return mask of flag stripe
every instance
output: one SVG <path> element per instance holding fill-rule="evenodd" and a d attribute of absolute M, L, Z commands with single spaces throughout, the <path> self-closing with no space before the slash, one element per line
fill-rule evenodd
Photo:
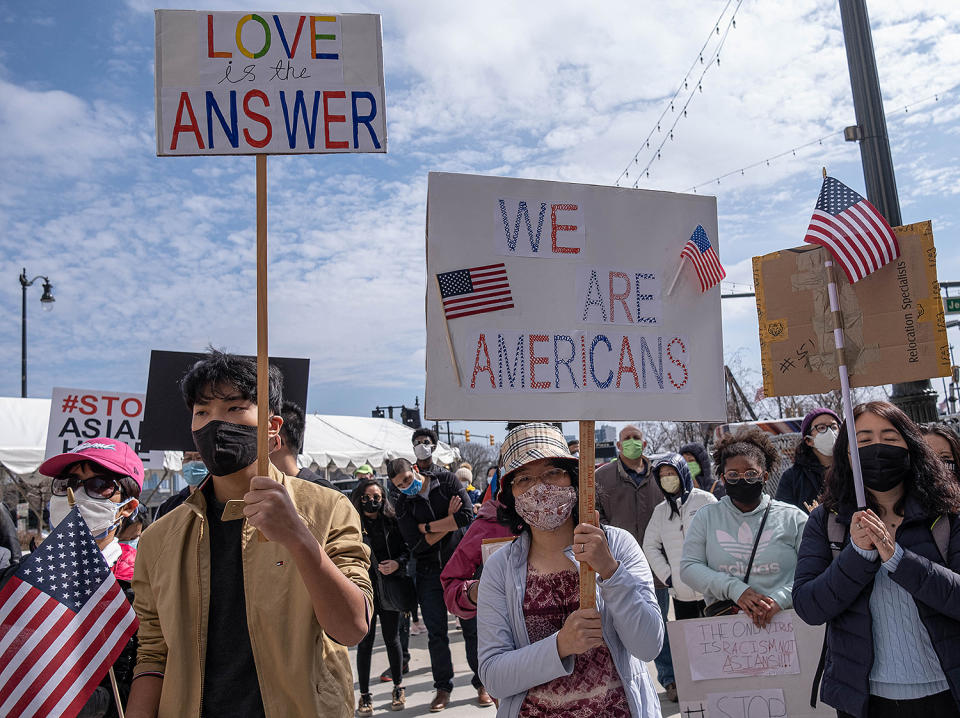
<path fill-rule="evenodd" d="M 892 259 L 884 254 L 882 238 L 876 234 L 873 225 L 869 222 L 860 205 L 853 205 L 842 215 L 849 222 L 859 228 L 859 235 L 864 239 L 863 243 L 870 252 L 872 263 L 879 268 Z"/>
<path fill-rule="evenodd" d="M 840 265 L 851 284 L 857 281 L 860 277 L 858 269 L 847 256 L 845 246 L 837 242 L 835 238 L 831 235 L 824 235 L 820 233 L 815 233 L 809 231 L 805 238 L 806 242 L 819 245 L 830 251 L 832 256 Z"/>
<path fill-rule="evenodd" d="M 34 614 L 45 599 L 45 595 L 27 583 L 14 576 L 9 583 L 19 582 L 8 602 L 11 608 L 9 621 L 5 618 L 0 628 L 0 655 L 6 652 L 7 648 L 17 639 L 24 626 L 29 622 Z M 41 597 L 37 604 L 37 596 Z"/>
<path fill-rule="evenodd" d="M 45 636 L 45 625 L 54 626 L 62 626 L 69 622 L 73 614 L 65 606 L 34 589 L 35 595 L 33 603 L 30 607 L 29 621 L 17 632 L 18 641 L 10 641 L 0 658 L 0 686 L 4 686 L 17 666 L 32 663 L 29 659 L 33 651 Z"/>
<path fill-rule="evenodd" d="M 504 290 L 509 293 L 509 284 L 499 284 L 478 289 L 471 293 L 467 294 L 454 295 L 444 300 L 444 304 L 447 305 L 460 301 L 468 300 L 472 297 L 480 294 L 484 294 L 496 292 L 502 292 Z"/>
<path fill-rule="evenodd" d="M 833 217 L 829 223 L 833 228 L 839 239 L 843 239 L 843 245 L 849 255 L 855 259 L 858 269 L 856 273 L 860 279 L 869 274 L 872 265 L 868 258 L 860 242 L 855 241 L 856 233 L 851 231 L 851 227 L 844 219 L 842 215 L 837 215 Z"/>
<path fill-rule="evenodd" d="M 0 639 L 6 638 L 6 628 L 8 616 L 15 613 L 15 609 L 20 600 L 30 591 L 31 585 L 22 581 L 14 576 L 8 582 L 0 596 L 2 603 L 0 606 Z"/>
<path fill-rule="evenodd" d="M 464 295 L 460 296 L 455 299 L 446 300 L 443 305 L 450 309 L 455 309 L 467 304 L 472 304 L 476 302 L 512 296 L 508 288 L 504 290 L 499 290 L 483 293 L 476 293 L 468 295 Z"/>
<path fill-rule="evenodd" d="M 513 301 L 511 296 L 508 293 L 507 295 L 495 297 L 475 302 L 463 304 L 453 307 L 448 308 L 448 316 L 462 311 L 499 304 L 510 303 Z"/>
<path fill-rule="evenodd" d="M 128 612 L 123 610 L 127 600 L 123 593 L 119 591 L 109 606 L 110 618 L 104 625 L 103 632 L 110 630 L 109 638 L 105 641 L 97 641 L 94 636 L 85 641 L 72 653 L 69 671 L 73 679 L 66 685 L 61 698 L 51 710 L 47 706 L 55 696 L 50 696 L 40 707 L 39 715 L 59 716 L 64 714 L 72 702 L 86 699 L 86 688 L 95 677 L 102 674 L 101 669 L 107 670 L 117 655 L 104 666 L 104 659 L 110 659 L 114 651 L 118 655 L 123 647 L 122 636 L 133 625 L 135 618 Z"/>
<path fill-rule="evenodd" d="M 41 657 L 34 663 L 17 667 L 14 677 L 19 683 L 16 689 L 10 693 L 6 700 L 0 708 L 0 715 L 31 715 L 23 712 L 25 707 L 22 700 L 24 693 L 42 679 L 41 683 L 31 693 L 41 692 L 47 694 L 43 684 L 59 670 L 64 658 L 69 655 L 74 634 L 86 635 L 96 623 L 98 618 L 105 618 L 100 612 L 94 613 L 103 597 L 107 596 L 111 587 L 110 582 L 106 580 L 97 590 L 81 611 L 72 618 L 65 630 L 54 636 L 49 636 L 50 641 Z"/>
<path fill-rule="evenodd" d="M 514 308 L 512 301 L 510 303 L 490 308 L 486 308 L 469 311 L 463 311 L 453 314 L 449 314 L 447 318 L 455 318 L 474 315 L 488 312 L 497 309 L 505 309 Z"/>
<path fill-rule="evenodd" d="M 869 242 L 863 235 L 863 231 L 848 213 L 844 212 L 837 215 L 833 218 L 835 224 L 843 228 L 843 233 L 850 247 L 859 258 L 866 271 L 864 276 L 870 272 L 872 267 L 878 267 L 877 258 L 873 256 Z"/>

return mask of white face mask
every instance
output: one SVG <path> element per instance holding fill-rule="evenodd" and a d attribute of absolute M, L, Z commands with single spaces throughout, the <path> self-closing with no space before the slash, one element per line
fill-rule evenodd
<path fill-rule="evenodd" d="M 85 491 L 76 491 L 75 496 L 76 504 L 94 539 L 101 539 L 122 522 L 117 517 L 119 509 L 133 499 L 128 498 L 120 503 L 115 503 L 107 499 L 94 499 L 86 495 Z M 50 502 L 50 521 L 52 527 L 56 527 L 69 513 L 71 509 L 67 496 L 52 496 Z"/>
<path fill-rule="evenodd" d="M 813 446 L 818 452 L 825 456 L 833 456 L 834 444 L 838 435 L 838 430 L 830 429 L 822 433 L 815 434 L 813 438 Z"/>
<path fill-rule="evenodd" d="M 416 444 L 413 446 L 415 455 L 418 460 L 425 460 L 431 458 L 433 451 L 433 446 L 430 444 L 422 444 Z"/>

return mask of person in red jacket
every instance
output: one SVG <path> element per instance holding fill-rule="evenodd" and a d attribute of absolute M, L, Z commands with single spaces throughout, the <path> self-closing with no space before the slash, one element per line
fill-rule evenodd
<path fill-rule="evenodd" d="M 515 533 L 497 521 L 497 513 L 500 505 L 496 498 L 491 498 L 480 505 L 477 516 L 464 535 L 451 557 L 445 565 L 440 577 L 446 607 L 452 613 L 460 618 L 469 620 L 476 618 L 479 580 L 482 569 L 482 546 L 484 539 L 514 537 Z M 494 701 L 481 685 L 478 689 L 478 704 L 482 707 L 493 705 Z M 476 656 L 468 656 L 472 666 L 478 663 Z M 476 651 L 477 645 L 473 644 L 471 648 Z"/>

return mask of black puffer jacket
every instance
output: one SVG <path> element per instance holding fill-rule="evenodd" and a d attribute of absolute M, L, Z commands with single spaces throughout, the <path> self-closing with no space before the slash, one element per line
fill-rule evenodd
<path fill-rule="evenodd" d="M 794 464 L 784 472 L 780 479 L 775 498 L 798 507 L 806 513 L 810 513 L 807 505 L 812 506 L 822 492 L 825 468 L 815 457 L 803 452 Z"/>
<path fill-rule="evenodd" d="M 714 495 L 718 500 L 726 495 L 723 482 L 713 476 L 710 459 L 707 451 L 703 445 L 699 443 L 691 443 L 685 445 L 680 448 L 678 453 L 682 454 L 689 453 L 695 457 L 701 469 L 701 473 L 694 479 L 697 487 Z"/>
<path fill-rule="evenodd" d="M 874 660 L 870 598 L 880 563 L 863 558 L 850 543 L 848 530 L 854 508 L 841 508 L 836 520 L 847 529 L 843 547 L 835 561 L 828 536 L 826 508 L 820 505 L 809 516 L 800 547 L 792 594 L 795 611 L 809 625 L 827 624 L 825 667 L 820 695 L 824 702 L 840 711 L 862 718 L 868 716 L 869 676 Z M 928 516 L 916 499 L 908 495 L 904 510 L 905 516 L 894 538 L 904 550 L 902 559 L 890 578 L 911 594 L 957 705 L 960 709 L 960 518 L 951 515 L 946 566 L 930 530 L 935 517 Z"/>

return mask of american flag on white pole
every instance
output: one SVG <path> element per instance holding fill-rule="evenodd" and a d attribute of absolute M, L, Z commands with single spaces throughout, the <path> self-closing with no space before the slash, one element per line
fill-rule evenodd
<path fill-rule="evenodd" d="M 825 247 L 839 263 L 851 283 L 858 281 L 900 256 L 900 248 L 895 234 L 886 220 L 868 201 L 851 189 L 832 177 L 825 177 L 804 241 Z"/>
<path fill-rule="evenodd" d="M 446 319 L 450 319 L 511 308 L 514 306 L 504 263 L 493 264 L 437 274 Z"/>
<path fill-rule="evenodd" d="M 10 717 L 75 717 L 137 629 L 138 619 L 78 511 L 75 507 L 37 550 L 30 554 L 0 593 L 0 716 Z"/>
<path fill-rule="evenodd" d="M 712 246 L 702 226 L 698 225 L 695 231 L 682 249 L 681 257 L 689 259 L 695 270 L 700 284 L 701 292 L 705 292 L 720 282 L 726 276 L 725 271 L 720 263 L 719 258 Z"/>

